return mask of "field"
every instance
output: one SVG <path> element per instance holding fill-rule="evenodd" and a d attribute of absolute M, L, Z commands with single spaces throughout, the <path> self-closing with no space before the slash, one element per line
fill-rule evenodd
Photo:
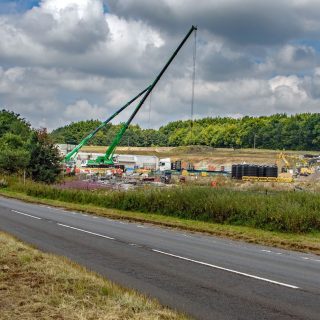
<path fill-rule="evenodd" d="M 25 320 L 42 319 L 82 320 L 87 319 L 103 320 L 112 319 L 117 320 L 128 319 L 165 320 L 174 319 L 181 320 L 187 318 L 159 305 L 155 300 L 151 300 L 131 290 L 126 290 L 81 267 L 65 258 L 43 253 L 27 245 L 4 233 L 0 232 L 0 303 L 1 313 L 0 318 L 4 320 L 21 319 Z"/>
<path fill-rule="evenodd" d="M 174 161 L 176 160 L 189 161 L 200 167 L 208 165 L 212 165 L 217 167 L 223 165 L 229 168 L 232 164 L 243 163 L 243 162 L 248 163 L 271 165 L 277 164 L 280 168 L 283 164 L 283 162 L 277 158 L 281 150 L 248 149 L 215 148 L 203 146 L 188 146 L 184 147 L 118 147 L 115 153 L 122 154 L 147 155 L 154 155 L 160 158 L 170 157 Z M 107 147 L 101 146 L 86 146 L 81 149 L 81 151 L 91 153 L 89 152 L 104 153 Z M 292 155 L 302 155 L 306 153 L 316 154 L 315 152 L 303 151 L 289 151 L 285 154 Z"/>

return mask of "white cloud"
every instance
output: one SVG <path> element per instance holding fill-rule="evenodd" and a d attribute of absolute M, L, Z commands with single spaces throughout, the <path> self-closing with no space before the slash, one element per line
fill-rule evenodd
<path fill-rule="evenodd" d="M 290 113 L 316 111 L 320 96 L 319 51 L 313 43 L 318 39 L 319 2 L 314 0 L 272 1 L 262 4 L 252 0 L 234 0 L 220 1 L 198 0 L 196 7 L 193 1 L 178 1 L 160 0 L 156 2 L 148 2 L 140 0 L 110 0 L 106 2 L 111 12 L 104 12 L 102 0 L 42 0 L 39 5 L 23 13 L 11 15 L 0 15 L 0 103 L 29 119 L 35 127 L 46 126 L 51 129 L 63 125 L 67 122 L 95 118 L 104 119 L 151 83 L 183 37 L 192 23 L 199 24 L 197 55 L 197 75 L 194 111 L 197 117 L 233 115 L 258 115 L 285 112 Z M 157 127 L 173 120 L 190 118 L 192 55 L 193 40 L 189 39 L 152 94 L 150 117 L 148 100 L 134 121 L 146 127 L 151 126 Z M 133 109 L 133 105 L 114 121 L 126 121 Z"/>
<path fill-rule="evenodd" d="M 88 101 L 84 100 L 80 100 L 75 103 L 67 106 L 63 114 L 64 115 L 64 119 L 68 119 L 70 121 L 76 121 L 88 119 L 100 119 L 104 117 L 104 112 L 103 108 L 99 107 L 96 105 L 91 105 Z"/>

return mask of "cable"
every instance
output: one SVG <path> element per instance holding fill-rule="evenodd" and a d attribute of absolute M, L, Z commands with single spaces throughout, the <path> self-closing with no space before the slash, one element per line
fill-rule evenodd
<path fill-rule="evenodd" d="M 196 67 L 196 58 L 197 40 L 197 30 L 195 30 L 194 34 L 194 38 L 193 57 L 193 62 L 192 81 L 192 87 L 191 106 L 191 139 L 193 136 L 193 126 L 194 108 L 194 100 L 195 92 L 194 94 L 195 89 L 195 85 Z"/>

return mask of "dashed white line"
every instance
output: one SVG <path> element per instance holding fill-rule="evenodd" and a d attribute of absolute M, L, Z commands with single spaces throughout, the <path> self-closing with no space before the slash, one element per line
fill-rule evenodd
<path fill-rule="evenodd" d="M 278 255 L 282 255 L 282 253 L 280 252 L 276 252 L 269 250 L 265 250 L 264 249 L 260 250 L 260 251 L 268 253 L 270 253 Z"/>
<path fill-rule="evenodd" d="M 10 210 L 13 212 L 26 216 L 28 216 L 28 217 L 40 220 L 43 218 L 38 217 L 28 214 L 18 211 L 14 210 Z"/>
<path fill-rule="evenodd" d="M 148 228 L 142 225 L 137 225 L 138 228 Z"/>
<path fill-rule="evenodd" d="M 59 223 L 57 223 L 57 225 L 67 228 L 68 228 L 82 232 L 86 233 L 100 237 L 102 237 L 110 240 L 114 240 L 116 239 L 108 236 L 107 236 L 96 233 L 82 229 L 81 229 L 74 227 Z"/>
<path fill-rule="evenodd" d="M 183 260 L 195 263 L 213 268 L 229 272 L 247 277 L 263 281 L 282 286 L 294 289 L 299 289 L 299 287 L 289 284 L 281 282 L 276 281 L 269 279 L 253 275 L 230 269 L 207 263 L 180 256 L 169 253 L 154 249 L 152 249 L 152 251 L 165 255 L 169 256 Z"/>
<path fill-rule="evenodd" d="M 183 237 L 192 238 L 191 236 L 186 234 L 182 234 Z"/>

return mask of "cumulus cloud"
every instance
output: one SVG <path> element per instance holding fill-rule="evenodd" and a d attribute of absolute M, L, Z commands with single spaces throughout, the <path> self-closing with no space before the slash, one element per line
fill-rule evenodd
<path fill-rule="evenodd" d="M 30 120 L 35 127 L 44 126 L 53 129 L 68 122 L 93 118 L 104 119 L 151 83 L 192 24 L 198 25 L 195 100 L 194 110 L 196 117 L 258 115 L 277 113 L 316 112 L 320 97 L 319 37 L 320 3 L 315 0 L 292 0 L 259 2 L 255 0 L 200 0 L 196 2 L 189 0 L 165 0 L 153 1 L 129 0 L 43 0 L 33 6 L 26 0 L 12 7 L 7 0 L 0 13 L 0 101 L 3 106 L 19 113 Z M 190 119 L 193 38 L 190 38 L 161 80 L 152 95 L 138 114 L 135 121 L 145 127 L 158 127 L 172 120 Z M 116 122 L 125 121 L 133 110 L 134 105 L 117 118 Z"/>

